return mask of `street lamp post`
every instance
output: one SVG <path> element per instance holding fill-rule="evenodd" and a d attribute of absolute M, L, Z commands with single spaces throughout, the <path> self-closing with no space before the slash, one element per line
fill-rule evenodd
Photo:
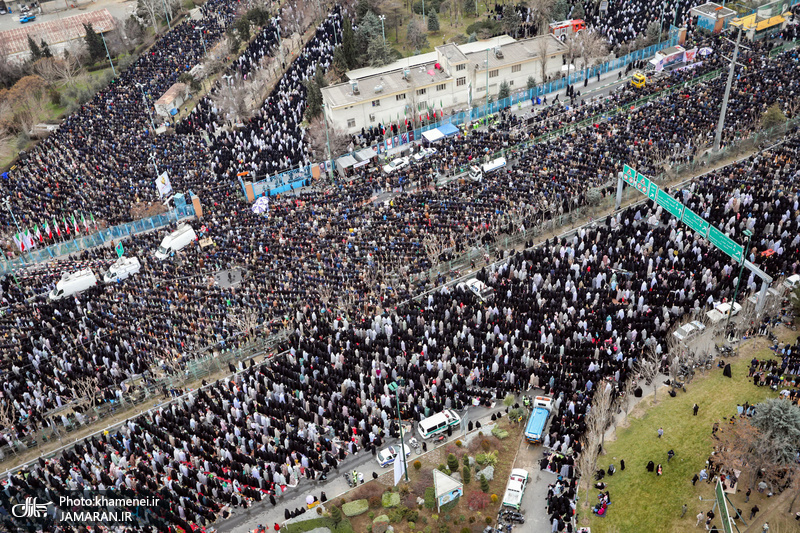
<path fill-rule="evenodd" d="M 150 107 L 147 101 L 146 96 L 144 90 L 144 84 L 136 83 L 137 88 L 139 88 L 142 94 L 143 102 L 146 107 L 147 108 L 151 126 L 151 127 L 155 133 L 155 127 Z"/>
<path fill-rule="evenodd" d="M 105 40 L 104 35 L 101 31 L 100 35 L 104 45 L 112 70 L 114 77 L 116 77 L 116 74 L 114 66 Z"/>
<path fill-rule="evenodd" d="M 400 431 L 400 454 L 402 457 L 404 469 L 405 481 L 409 481 L 404 439 L 403 428 L 399 401 L 398 384 L 397 382 L 393 382 L 388 385 L 390 392 L 394 392 L 395 394 L 397 408 L 398 420 Z M 400 379 L 400 386 L 404 385 L 404 380 Z"/>
<path fill-rule="evenodd" d="M 204 40 L 203 33 L 205 28 L 204 26 L 200 26 L 195 29 L 201 30 L 200 31 L 200 37 L 204 52 L 204 56 L 208 55 L 207 54 L 207 52 L 206 45 Z"/>
<path fill-rule="evenodd" d="M 742 33 L 739 27 L 736 43 L 729 68 L 729 72 L 721 109 L 717 127 L 713 149 L 714 153 L 719 152 L 721 145 L 722 131 L 723 131 L 726 112 L 730 94 L 739 47 Z"/>
<path fill-rule="evenodd" d="M 382 33 L 384 45 L 386 44 L 385 33 L 385 29 L 384 22 L 386 18 L 385 15 L 381 15 L 378 17 L 381 22 L 382 28 Z"/>
<path fill-rule="evenodd" d="M 727 337 L 727 332 L 735 303 L 737 299 L 742 277 L 748 250 L 752 235 L 751 230 L 745 230 L 743 233 L 747 238 L 743 253 L 736 287 L 733 299 L 730 305 L 727 316 L 724 332 L 725 339 Z"/>

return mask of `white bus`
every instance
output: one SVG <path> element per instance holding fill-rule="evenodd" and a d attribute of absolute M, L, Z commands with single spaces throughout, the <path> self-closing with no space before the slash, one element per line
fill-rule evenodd
<path fill-rule="evenodd" d="M 457 414 L 451 410 L 445 410 L 420 421 L 418 425 L 418 432 L 422 439 L 428 439 L 436 435 L 447 431 L 448 427 L 457 426 L 460 424 L 461 420 Z"/>

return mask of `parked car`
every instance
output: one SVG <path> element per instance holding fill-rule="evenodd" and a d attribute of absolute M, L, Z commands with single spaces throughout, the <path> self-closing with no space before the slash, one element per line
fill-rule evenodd
<path fill-rule="evenodd" d="M 410 162 L 409 157 L 401 157 L 394 159 L 387 164 L 383 166 L 383 170 L 386 174 L 390 174 L 397 170 L 404 168 L 409 166 Z"/>
<path fill-rule="evenodd" d="M 377 461 L 381 467 L 385 467 L 393 463 L 399 454 L 399 445 L 397 446 L 390 446 L 380 451 L 377 455 Z M 410 448 L 404 444 L 402 446 L 405 453 L 406 457 L 410 456 L 411 452 Z"/>
<path fill-rule="evenodd" d="M 502 505 L 514 509 L 519 510 L 529 475 L 527 471 L 523 469 L 513 469 L 510 476 L 506 491 L 503 498 Z"/>
<path fill-rule="evenodd" d="M 36 18 L 35 14 L 30 13 L 21 15 L 19 19 L 20 23 L 25 23 L 36 20 Z"/>
<path fill-rule="evenodd" d="M 431 156 L 437 153 L 436 148 L 430 147 L 428 148 L 421 148 L 417 153 L 413 155 L 414 160 L 418 162 Z"/>

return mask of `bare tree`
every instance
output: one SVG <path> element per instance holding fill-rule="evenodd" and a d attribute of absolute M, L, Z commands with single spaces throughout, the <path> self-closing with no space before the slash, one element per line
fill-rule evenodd
<path fill-rule="evenodd" d="M 423 239 L 422 243 L 426 254 L 431 264 L 437 268 L 437 271 L 440 271 L 441 257 L 444 252 L 452 246 L 451 242 L 452 240 L 450 236 L 436 233 L 428 233 Z"/>
<path fill-rule="evenodd" d="M 15 409 L 13 403 L 6 398 L 0 398 L 0 429 L 6 430 L 10 432 L 14 431 L 13 427 L 17 417 L 16 416 Z M 17 454 L 16 446 L 9 442 L 11 446 L 12 451 Z"/>
<path fill-rule="evenodd" d="M 158 32 L 157 16 L 163 12 L 163 7 L 162 0 L 138 0 L 137 11 L 143 16 L 145 13 L 150 19 L 156 35 Z"/>
<path fill-rule="evenodd" d="M 657 343 L 653 343 L 642 350 L 641 356 L 637 364 L 637 370 L 645 380 L 646 384 L 652 384 L 654 395 L 654 403 L 657 403 L 657 390 L 658 384 L 656 378 L 659 373 L 660 358 L 656 350 Z"/>
<path fill-rule="evenodd" d="M 627 380 L 624 382 L 622 392 L 622 397 L 625 405 L 624 410 L 627 417 L 629 411 L 630 403 L 630 399 L 637 384 L 636 376 L 634 373 L 630 373 Z"/>
<path fill-rule="evenodd" d="M 597 59 L 604 57 L 608 54 L 608 42 L 606 38 L 598 32 L 586 30 L 578 33 L 576 37 L 582 63 L 582 69 L 592 66 L 593 62 Z"/>
<path fill-rule="evenodd" d="M 549 55 L 551 48 L 552 42 L 550 38 L 541 38 L 536 41 L 536 52 L 538 55 L 538 59 L 541 69 L 541 84 L 547 81 L 547 66 L 549 59 Z"/>
<path fill-rule="evenodd" d="M 77 79 L 82 72 L 82 69 L 79 58 L 71 54 L 65 55 L 64 59 L 55 63 L 55 67 L 59 80 L 66 85 L 71 87 L 75 85 Z"/>
<path fill-rule="evenodd" d="M 331 124 L 327 125 L 327 136 L 323 117 L 319 116 L 311 120 L 306 129 L 306 135 L 308 139 L 312 154 L 316 160 L 324 160 L 328 158 L 327 146 L 329 140 L 330 144 L 331 158 L 335 158 L 342 154 L 351 150 L 351 138 L 347 133 Z"/>
<path fill-rule="evenodd" d="M 589 492 L 592 486 L 592 478 L 597 467 L 598 459 L 604 438 L 605 431 L 611 416 L 611 385 L 601 382 L 597 388 L 593 397 L 591 407 L 586 419 L 586 430 L 583 437 L 581 451 L 575 464 L 577 472 L 580 476 L 579 490 L 583 489 L 586 495 L 582 505 L 587 510 L 590 503 Z"/>
<path fill-rule="evenodd" d="M 100 391 L 97 377 L 93 376 L 86 376 L 76 380 L 73 385 L 74 397 L 78 405 L 94 412 L 96 408 L 96 401 Z"/>
<path fill-rule="evenodd" d="M 238 308 L 235 313 L 228 313 L 228 321 L 236 332 L 244 336 L 245 340 L 251 340 L 259 332 L 260 328 L 259 313 L 255 308 L 249 307 L 244 308 Z"/>
<path fill-rule="evenodd" d="M 531 10 L 533 19 L 536 25 L 538 34 L 543 34 L 549 32 L 549 24 L 556 6 L 557 0 L 528 0 L 527 5 Z"/>

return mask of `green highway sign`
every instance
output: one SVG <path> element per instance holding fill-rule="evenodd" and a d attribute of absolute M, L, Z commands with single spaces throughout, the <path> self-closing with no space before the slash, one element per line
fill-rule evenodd
<path fill-rule="evenodd" d="M 713 244 L 722 251 L 733 258 L 736 262 L 741 262 L 743 258 L 743 246 L 735 242 L 713 226 L 709 226 L 708 239 Z"/>
<path fill-rule="evenodd" d="M 681 220 L 692 229 L 703 237 L 707 237 L 709 229 L 709 223 L 694 212 L 688 208 L 684 208 Z"/>
<path fill-rule="evenodd" d="M 683 211 L 683 204 L 668 194 L 664 191 L 659 189 L 657 193 L 656 203 L 661 206 L 674 216 L 680 219 Z"/>
<path fill-rule="evenodd" d="M 624 165 L 623 176 L 623 181 L 628 184 L 635 187 L 636 182 L 636 178 L 637 172 L 633 169 L 627 165 Z"/>

